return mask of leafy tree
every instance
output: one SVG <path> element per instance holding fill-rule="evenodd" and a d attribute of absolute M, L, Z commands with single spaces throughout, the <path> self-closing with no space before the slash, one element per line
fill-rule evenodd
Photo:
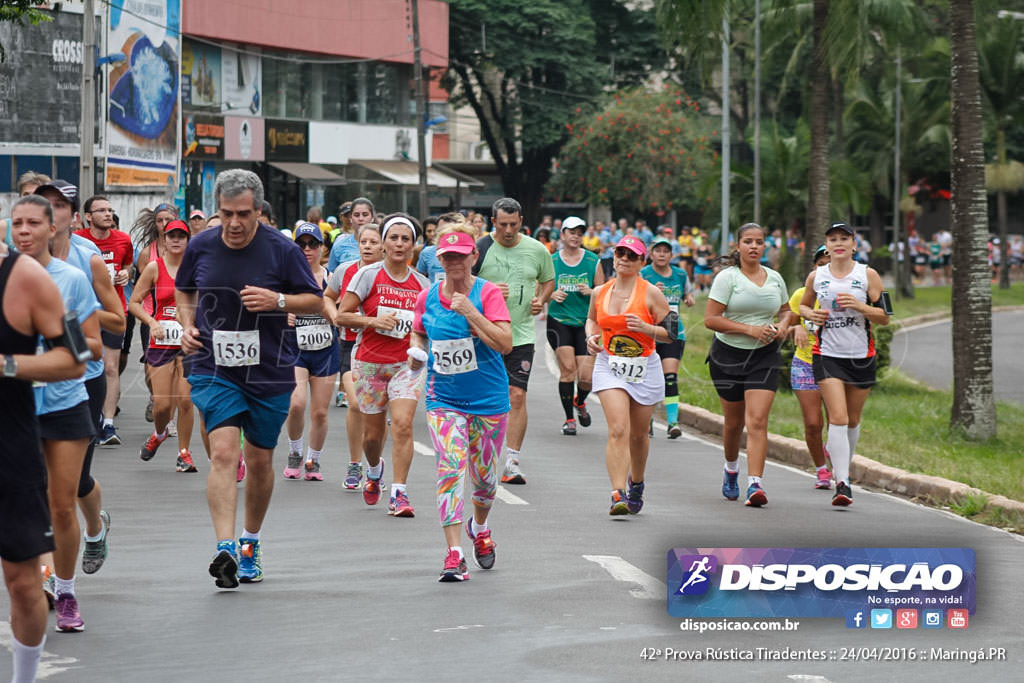
<path fill-rule="evenodd" d="M 43 22 L 49 22 L 53 20 L 49 14 L 36 8 L 39 4 L 38 0 L 0 0 L 0 22 L 16 22 L 24 26 L 25 19 L 33 26 Z M 6 61 L 6 50 L 0 43 L 0 61 Z"/>
<path fill-rule="evenodd" d="M 443 82 L 455 103 L 467 103 L 473 110 L 502 180 L 505 194 L 521 200 L 527 224 L 536 224 L 539 214 L 541 197 L 551 173 L 552 162 L 567 137 L 565 125 L 580 106 L 591 106 L 607 74 L 596 58 L 595 27 L 585 0 L 450 0 L 450 69 Z"/>
<path fill-rule="evenodd" d="M 987 261 L 988 222 L 984 180 L 984 157 L 982 135 L 982 110 L 973 0 L 950 0 L 951 59 L 952 189 L 952 231 L 956 247 L 952 254 L 953 276 L 952 290 L 953 400 L 950 426 L 964 430 L 968 438 L 981 440 L 996 436 L 996 417 L 993 390 L 991 298 Z"/>
<path fill-rule="evenodd" d="M 702 212 L 708 199 L 701 190 L 702 181 L 716 167 L 718 156 L 712 146 L 712 121 L 700 111 L 700 105 L 680 90 L 667 87 L 654 93 L 640 89 L 617 93 L 607 106 L 596 113 L 579 112 L 578 117 L 566 126 L 571 138 L 562 150 L 552 188 L 553 192 L 593 204 L 648 212 L 656 209 L 669 210 L 683 207 Z"/>

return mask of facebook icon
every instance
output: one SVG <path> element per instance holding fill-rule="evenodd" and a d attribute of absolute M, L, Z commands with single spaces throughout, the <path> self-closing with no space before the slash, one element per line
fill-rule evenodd
<path fill-rule="evenodd" d="M 856 611 L 848 612 L 846 616 L 846 628 L 853 628 L 857 629 L 866 628 L 866 618 L 864 610 L 858 610 Z"/>

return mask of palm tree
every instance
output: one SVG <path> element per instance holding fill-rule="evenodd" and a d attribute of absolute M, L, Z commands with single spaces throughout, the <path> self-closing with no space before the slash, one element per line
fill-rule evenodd
<path fill-rule="evenodd" d="M 985 31 L 985 35 L 979 47 L 979 67 L 982 92 L 994 128 L 996 149 L 996 163 L 986 166 L 986 184 L 989 190 L 996 192 L 1001 261 L 999 289 L 1009 289 L 1007 217 L 1006 193 L 1018 191 L 1024 187 L 1024 169 L 1018 161 L 1007 161 L 1006 136 L 1008 127 L 1020 124 L 1024 111 L 1024 101 L 1020 95 L 1024 90 L 1024 58 L 1021 22 L 1009 16 L 998 20 Z"/>
<path fill-rule="evenodd" d="M 951 427 L 963 430 L 969 439 L 982 440 L 995 436 L 997 427 L 993 391 L 991 299 L 987 261 L 987 210 L 984 181 L 984 155 L 982 137 L 982 112 L 973 0 L 950 0 L 951 59 L 952 193 L 952 230 L 954 239 L 952 300 L 953 396 Z"/>

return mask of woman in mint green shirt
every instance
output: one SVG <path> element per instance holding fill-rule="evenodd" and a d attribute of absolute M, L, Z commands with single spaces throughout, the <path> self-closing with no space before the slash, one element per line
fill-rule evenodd
<path fill-rule="evenodd" d="M 785 282 L 779 273 L 759 264 L 765 248 L 766 231 L 754 222 L 740 226 L 737 236 L 737 248 L 733 253 L 733 265 L 720 271 L 713 281 L 706 306 L 705 326 L 716 333 L 708 357 L 709 370 L 723 409 L 723 445 L 726 462 L 722 491 L 727 500 L 737 500 L 739 496 L 737 459 L 744 426 L 747 430 L 748 487 L 745 504 L 754 507 L 766 505 L 767 497 L 762 486 L 767 443 L 767 420 L 778 384 L 779 368 L 781 364 L 778 341 L 785 338 L 792 319 Z"/>

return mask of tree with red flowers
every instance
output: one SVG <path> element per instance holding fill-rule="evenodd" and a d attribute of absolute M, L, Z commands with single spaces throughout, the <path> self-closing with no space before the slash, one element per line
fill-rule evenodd
<path fill-rule="evenodd" d="M 593 204 L 645 211 L 679 208 L 702 209 L 707 205 L 707 180 L 720 162 L 712 141 L 717 132 L 712 129 L 712 120 L 702 113 L 700 105 L 674 86 L 655 92 L 639 89 L 617 93 L 605 107 L 595 113 L 586 113 L 577 108 L 577 120 L 566 124 L 570 139 L 562 150 L 550 188 L 550 194 Z"/>

